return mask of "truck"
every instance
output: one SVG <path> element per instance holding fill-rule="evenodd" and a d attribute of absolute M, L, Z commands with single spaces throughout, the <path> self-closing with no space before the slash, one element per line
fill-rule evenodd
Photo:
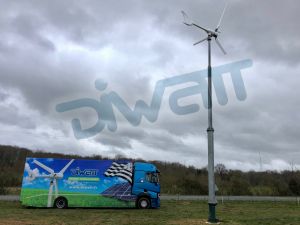
<path fill-rule="evenodd" d="M 160 194 L 159 171 L 154 164 L 141 162 L 137 162 L 130 160 L 96 160 L 74 159 L 42 158 L 26 158 L 20 197 L 21 205 L 29 207 L 52 207 L 62 209 L 70 207 L 107 207 L 111 208 L 116 207 L 136 207 L 141 209 L 156 208 L 160 208 Z"/>

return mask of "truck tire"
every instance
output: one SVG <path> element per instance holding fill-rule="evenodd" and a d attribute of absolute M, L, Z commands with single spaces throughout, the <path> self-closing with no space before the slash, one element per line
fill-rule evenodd
<path fill-rule="evenodd" d="M 58 197 L 55 201 L 54 203 L 54 207 L 59 209 L 63 209 L 68 208 L 68 202 L 66 198 L 62 197 Z"/>
<path fill-rule="evenodd" d="M 147 197 L 140 197 L 137 202 L 137 208 L 142 209 L 149 209 L 151 205 L 150 203 L 150 199 Z"/>

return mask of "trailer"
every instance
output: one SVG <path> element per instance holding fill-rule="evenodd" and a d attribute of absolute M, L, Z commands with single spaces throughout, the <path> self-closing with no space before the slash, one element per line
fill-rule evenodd
<path fill-rule="evenodd" d="M 160 208 L 160 194 L 159 171 L 155 165 L 148 163 L 136 162 L 128 160 L 95 160 L 73 159 L 41 158 L 26 158 L 20 199 L 22 206 L 57 208 L 61 209 L 71 207 L 135 207 L 143 209 L 150 208 Z"/>

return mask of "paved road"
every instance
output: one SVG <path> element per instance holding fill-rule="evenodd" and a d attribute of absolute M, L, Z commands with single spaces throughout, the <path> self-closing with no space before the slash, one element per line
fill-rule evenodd
<path fill-rule="evenodd" d="M 289 201 L 296 202 L 300 205 L 300 197 L 280 197 L 276 196 L 272 197 L 268 196 L 217 196 L 217 198 L 219 202 L 226 201 Z M 187 195 L 162 195 L 161 198 L 163 200 L 200 200 L 207 201 L 208 197 L 208 196 Z M 17 195 L 0 195 L 0 200 L 3 201 L 19 201 L 19 196 Z"/>
<path fill-rule="evenodd" d="M 217 200 L 220 202 L 225 201 L 291 201 L 298 202 L 299 205 L 300 203 L 300 198 L 298 197 L 289 197 L 269 196 L 217 196 Z M 206 201 L 208 200 L 208 196 L 187 195 L 162 195 L 161 198 L 163 200 L 202 200 Z"/>
<path fill-rule="evenodd" d="M 19 201 L 19 195 L 0 195 L 0 200 L 3 201 Z"/>

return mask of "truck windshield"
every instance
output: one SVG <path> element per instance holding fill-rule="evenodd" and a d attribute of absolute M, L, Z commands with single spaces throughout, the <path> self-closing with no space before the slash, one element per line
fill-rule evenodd
<path fill-rule="evenodd" d="M 147 173 L 147 174 L 146 178 L 148 182 L 155 183 L 159 183 L 159 177 L 158 173 Z"/>

